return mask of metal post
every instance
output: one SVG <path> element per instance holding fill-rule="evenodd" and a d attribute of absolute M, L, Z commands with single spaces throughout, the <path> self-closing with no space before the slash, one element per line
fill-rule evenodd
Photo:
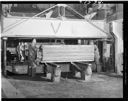
<path fill-rule="evenodd" d="M 53 82 L 60 82 L 61 74 L 61 70 L 60 66 L 58 66 L 54 68 L 52 79 Z"/>
<path fill-rule="evenodd" d="M 0 9 L 2 9 L 1 13 L 2 11 L 1 18 L 1 33 L 3 33 L 4 27 L 4 19 L 3 12 L 3 8 Z"/>
<path fill-rule="evenodd" d="M 107 44 L 106 40 L 104 41 L 103 42 L 103 71 L 106 72 L 107 66 L 105 65 L 108 65 L 106 59 L 105 54 L 106 48 L 106 44 Z"/>
<path fill-rule="evenodd" d="M 88 66 L 85 72 L 85 80 L 87 81 L 91 80 L 92 72 L 92 68 L 91 70 L 92 65 L 90 64 L 88 64 Z"/>
<path fill-rule="evenodd" d="M 46 63 L 44 63 L 43 69 L 44 69 L 43 71 L 44 73 L 45 78 L 47 75 L 47 67 L 48 67 Z"/>
<path fill-rule="evenodd" d="M 53 70 L 51 80 L 54 82 L 60 82 L 61 74 L 61 67 L 58 65 L 54 63 L 46 63 L 51 66 L 52 66 L 52 70 L 53 68 L 52 72 Z"/>
<path fill-rule="evenodd" d="M 87 81 L 91 80 L 92 72 L 91 66 L 92 67 L 91 63 L 87 63 L 77 62 L 76 64 L 80 66 L 81 68 L 81 80 L 83 81 Z"/>
<path fill-rule="evenodd" d="M 78 39 L 78 44 L 81 45 L 81 39 Z"/>
<path fill-rule="evenodd" d="M 81 76 L 79 75 L 81 71 L 81 69 L 76 63 L 72 62 L 71 61 L 72 68 L 72 72 L 73 76 L 77 77 Z M 73 68 L 73 66 L 74 66 L 74 67 Z"/>
<path fill-rule="evenodd" d="M 7 63 L 7 53 L 6 55 L 7 47 L 6 45 L 7 41 L 7 37 L 5 37 L 3 38 L 4 50 L 4 55 L 3 60 L 4 58 L 4 63 L 3 72 L 4 76 L 7 76 L 7 72 L 6 67 L 7 65 L 6 61 Z"/>

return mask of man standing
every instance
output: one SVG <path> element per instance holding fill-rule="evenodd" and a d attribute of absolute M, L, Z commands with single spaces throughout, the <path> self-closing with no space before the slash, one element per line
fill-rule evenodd
<path fill-rule="evenodd" d="M 29 65 L 28 72 L 29 76 L 34 77 L 36 72 L 36 67 L 37 67 L 36 63 L 37 55 L 36 43 L 36 39 L 33 39 L 31 44 L 29 45 L 28 54 Z"/>
<path fill-rule="evenodd" d="M 20 41 L 17 47 L 18 60 L 21 61 L 21 57 L 20 52 L 21 54 L 20 50 L 20 46 L 21 44 Z"/>
<path fill-rule="evenodd" d="M 100 58 L 99 50 L 97 46 L 97 44 L 96 46 L 92 40 L 90 41 L 90 45 L 94 45 L 94 60 L 96 64 L 97 72 L 100 72 L 101 71 Z"/>
<path fill-rule="evenodd" d="M 96 63 L 97 71 L 98 72 L 100 72 L 101 71 L 100 58 L 99 50 L 96 44 L 94 48 L 95 49 L 94 54 L 95 54 L 95 58 L 94 59 Z"/>

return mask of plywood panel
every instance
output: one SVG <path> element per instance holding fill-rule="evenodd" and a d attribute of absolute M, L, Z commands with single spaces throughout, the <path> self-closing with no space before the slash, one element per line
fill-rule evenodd
<path fill-rule="evenodd" d="M 67 62 L 82 61 L 94 61 L 94 46 L 92 45 L 44 45 L 42 46 L 43 50 L 42 53 L 43 51 L 43 61 L 46 62 Z"/>

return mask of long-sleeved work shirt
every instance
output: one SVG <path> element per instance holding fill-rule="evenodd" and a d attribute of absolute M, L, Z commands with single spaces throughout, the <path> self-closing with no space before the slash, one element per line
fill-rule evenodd
<path fill-rule="evenodd" d="M 37 54 L 37 50 L 35 46 L 34 48 L 31 44 L 29 45 L 28 54 L 29 64 L 34 64 L 32 63 L 36 64 Z"/>

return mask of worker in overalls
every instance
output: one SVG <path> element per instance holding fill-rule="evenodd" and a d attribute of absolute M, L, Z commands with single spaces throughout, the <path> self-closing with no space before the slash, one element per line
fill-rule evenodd
<path fill-rule="evenodd" d="M 24 53 L 25 52 L 24 49 L 24 43 L 22 41 L 20 44 L 20 41 L 17 47 L 17 50 L 18 58 L 20 62 L 24 62 L 25 57 L 24 59 L 25 56 Z"/>
<path fill-rule="evenodd" d="M 25 44 L 25 60 L 28 60 L 28 50 L 29 48 L 28 43 L 25 42 L 24 46 Z"/>
<path fill-rule="evenodd" d="M 21 42 L 20 44 L 20 41 L 17 47 L 17 50 L 18 58 L 19 62 L 21 60 L 20 49 Z"/>
<path fill-rule="evenodd" d="M 100 58 L 99 50 L 97 45 L 95 45 L 93 41 L 90 41 L 90 45 L 94 45 L 94 60 L 96 64 L 97 72 L 100 72 L 101 71 Z"/>
<path fill-rule="evenodd" d="M 31 44 L 29 45 L 28 54 L 28 58 L 29 62 L 28 71 L 29 76 L 34 77 L 36 72 L 37 62 L 36 64 L 37 54 L 36 41 L 36 39 L 33 39 Z"/>
<path fill-rule="evenodd" d="M 21 42 L 20 49 L 21 54 L 20 52 L 21 56 L 21 62 L 24 62 L 25 58 L 25 49 L 24 44 L 25 43 Z"/>

